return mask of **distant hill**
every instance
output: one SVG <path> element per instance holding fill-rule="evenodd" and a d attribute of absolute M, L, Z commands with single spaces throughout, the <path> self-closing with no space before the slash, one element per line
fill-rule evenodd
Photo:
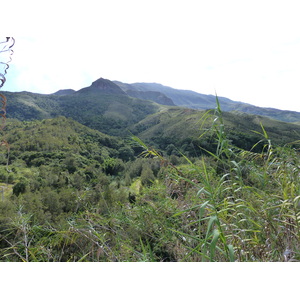
<path fill-rule="evenodd" d="M 126 84 L 118 82 L 114 82 L 125 90 L 132 90 L 144 92 L 154 91 L 159 92 L 165 95 L 173 101 L 175 105 L 195 109 L 211 109 L 215 108 L 215 95 L 207 95 L 188 90 L 184 90 L 176 89 L 159 84 L 155 83 L 140 83 Z M 223 111 L 237 111 L 264 116 L 265 116 L 286 122 L 295 122 L 300 121 L 300 113 L 298 112 L 282 110 L 271 108 L 265 108 L 259 107 L 242 102 L 236 101 L 231 100 L 227 98 L 218 96 L 221 107 Z"/>
<path fill-rule="evenodd" d="M 215 107 L 215 96 L 209 95 L 200 94 L 192 91 L 176 89 L 159 84 L 155 83 L 135 83 L 127 85 L 126 86 L 127 89 L 133 89 L 137 91 L 144 91 L 142 92 L 153 91 L 160 92 L 173 100 L 174 104 L 178 106 L 183 106 L 195 109 L 209 109 Z M 229 109 L 223 104 L 234 103 L 234 101 L 224 98 L 219 98 L 220 102 L 224 111 Z"/>
<path fill-rule="evenodd" d="M 123 83 L 118 81 L 114 82 L 128 95 L 137 98 L 147 100 L 151 100 L 155 102 L 164 105 L 176 106 L 175 105 L 172 99 L 166 96 L 165 94 L 158 91 L 152 90 L 141 90 L 132 85 Z"/>
<path fill-rule="evenodd" d="M 60 104 L 56 112 L 56 113 L 73 119 L 89 127 L 110 135 L 123 136 L 129 134 L 126 130 L 129 126 L 138 122 L 143 119 L 148 115 L 156 112 L 160 109 L 159 105 L 151 101 L 143 100 L 130 97 L 125 94 L 105 93 L 94 90 L 81 90 L 73 94 L 60 97 L 54 100 L 54 102 Z"/>
<path fill-rule="evenodd" d="M 38 119 L 57 116 L 71 113 L 67 112 L 62 112 L 59 108 L 69 109 L 73 110 L 70 98 L 74 98 L 74 101 L 80 101 L 79 98 L 90 99 L 98 98 L 105 102 L 104 98 L 110 98 L 125 105 L 134 106 L 141 101 L 133 101 L 132 99 L 148 100 L 161 105 L 174 106 L 180 106 L 199 110 L 214 109 L 216 105 L 216 99 L 215 95 L 207 95 L 198 93 L 193 91 L 176 89 L 156 83 L 137 83 L 129 84 L 118 81 L 112 81 L 103 78 L 99 78 L 88 87 L 85 87 L 77 91 L 70 89 L 63 89 L 49 95 L 45 95 L 26 92 L 20 92 L 16 93 L 4 92 L 4 94 L 9 95 L 13 100 L 9 102 L 8 113 L 11 117 L 21 119 Z M 218 96 L 222 111 L 229 111 L 237 113 L 241 112 L 251 114 L 264 116 L 285 122 L 300 122 L 300 112 L 281 110 L 273 108 L 264 108 Z M 124 120 L 124 117 L 114 109 L 112 104 L 109 109 L 115 111 L 114 115 Z M 125 118 L 130 117 L 126 108 L 124 111 Z M 101 115 L 105 114 L 105 108 L 101 110 Z M 127 100 L 123 103 L 120 97 Z M 99 107 L 100 103 L 96 103 L 96 107 Z M 113 116 L 109 111 L 108 115 Z"/>
<path fill-rule="evenodd" d="M 191 155 L 199 154 L 201 152 L 199 146 L 213 152 L 215 148 L 215 141 L 213 136 L 210 131 L 215 121 L 216 116 L 212 110 L 208 115 L 206 111 L 202 111 L 177 107 L 171 108 L 160 111 L 147 117 L 136 124 L 129 130 L 149 144 L 172 155 L 172 151 L 178 154 L 177 149 Z M 280 121 L 266 117 L 241 113 L 223 112 L 222 114 L 227 136 L 235 146 L 249 150 L 258 142 L 263 139 L 263 136 L 257 133 L 262 133 L 261 123 L 263 126 L 273 143 L 279 145 L 296 142 L 300 139 L 300 126 L 295 124 Z M 258 146 L 256 150 L 262 149 Z M 202 138 L 198 138 L 203 134 Z"/>
<path fill-rule="evenodd" d="M 8 99 L 7 106 L 7 117 L 23 121 L 28 121 L 48 119 L 64 116 L 90 128 L 111 136 L 122 137 L 128 137 L 132 133 L 140 137 L 148 143 L 170 154 L 175 149 L 192 154 L 199 154 L 199 146 L 212 150 L 214 142 L 211 136 L 207 135 L 198 140 L 203 130 L 208 130 L 214 122 L 213 109 L 208 115 L 206 112 L 216 107 L 216 96 L 199 94 L 191 91 L 178 90 L 153 83 L 143 83 L 127 84 L 100 78 L 89 86 L 76 91 L 68 89 L 59 91 L 53 94 L 46 95 L 27 92 L 3 92 Z M 261 123 L 276 144 L 289 143 L 300 139 L 300 129 L 299 125 L 276 120 L 275 117 L 295 122 L 300 121 L 300 113 L 283 111 L 274 109 L 263 109 L 222 97 L 218 97 L 222 107 L 225 124 L 229 137 L 235 145 L 242 148 L 249 149 L 262 138 L 253 131 L 261 132 Z M 189 108 L 183 106 L 201 107 L 201 110 Z M 205 124 L 203 118 L 206 113 Z"/>
<path fill-rule="evenodd" d="M 8 92 L 2 92 L 8 98 L 7 111 L 7 117 L 17 119 L 22 121 L 29 120 L 38 120 L 62 116 L 71 118 L 89 127 L 111 135 L 121 136 L 127 134 L 126 128 L 129 126 L 138 122 L 148 115 L 156 112 L 161 109 L 159 104 L 146 100 L 135 98 L 128 95 L 120 88 L 111 81 L 101 78 L 94 82 L 89 86 L 78 91 L 68 90 L 61 90 L 53 94 L 46 95 L 27 92 L 20 92 L 16 93 Z"/>
<path fill-rule="evenodd" d="M 62 89 L 64 90 L 60 90 L 54 93 L 53 95 L 62 96 L 71 94 L 75 93 L 75 90 L 71 89 Z"/>
<path fill-rule="evenodd" d="M 1 92 L 6 96 L 7 100 L 6 115 L 9 118 L 14 118 L 22 121 L 29 120 L 45 119 L 53 117 L 59 115 L 59 103 L 57 100 L 61 96 L 53 95 L 49 95 L 33 93 L 24 91 L 25 92 Z"/>

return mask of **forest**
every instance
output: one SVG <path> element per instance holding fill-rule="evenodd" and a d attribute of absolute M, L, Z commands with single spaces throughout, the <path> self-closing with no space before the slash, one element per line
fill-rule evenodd
<path fill-rule="evenodd" d="M 77 91 L 68 89 L 47 95 L 24 92 L 4 92 L 0 94 L 1 107 L 0 154 L 0 262 L 287 262 L 300 261 L 300 170 L 298 113 L 265 109 L 256 114 L 245 113 L 258 109 L 224 98 L 215 97 L 215 109 L 210 108 L 212 97 L 188 91 L 180 91 L 154 84 L 129 85 L 100 78 L 87 87 Z M 2 52 L 12 53 L 14 38 L 6 38 Z M 0 74 L 0 89 L 4 84 L 11 57 Z M 234 108 L 224 112 L 221 107 Z M 185 101 L 183 107 L 175 106 Z"/>
<path fill-rule="evenodd" d="M 161 140 L 153 140 L 156 130 L 147 141 L 145 133 L 139 137 L 137 129 L 124 137 L 109 135 L 88 127 L 68 117 L 62 116 L 39 120 L 22 121 L 8 118 L 2 137 L 0 168 L 1 193 L 0 206 L 0 260 L 7 262 L 23 261 L 34 262 L 232 262 L 299 261 L 300 169 L 298 142 L 277 138 L 273 131 L 274 142 L 262 122 L 250 135 L 240 133 L 236 140 L 216 97 L 216 109 L 203 112 L 199 121 L 197 135 L 193 137 L 182 148 L 176 141 L 182 141 L 179 136 L 172 139 L 157 135 Z M 150 124 L 146 121 L 137 125 L 150 130 Z M 166 133 L 166 125 L 162 122 L 153 122 L 157 125 L 162 124 Z M 182 114 L 191 118 L 191 112 Z"/>

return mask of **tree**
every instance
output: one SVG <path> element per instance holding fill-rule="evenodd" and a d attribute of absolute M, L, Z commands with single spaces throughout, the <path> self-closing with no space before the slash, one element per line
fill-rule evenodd
<path fill-rule="evenodd" d="M 143 185 L 148 186 L 153 185 L 151 184 L 155 181 L 155 177 L 152 170 L 151 169 L 149 165 L 144 165 L 143 168 L 141 175 L 141 181 Z"/>
<path fill-rule="evenodd" d="M 27 189 L 28 184 L 27 180 L 25 178 L 21 178 L 21 180 L 13 186 L 13 194 L 17 196 L 21 195 L 19 194 L 24 194 L 26 191 L 26 187 Z"/>

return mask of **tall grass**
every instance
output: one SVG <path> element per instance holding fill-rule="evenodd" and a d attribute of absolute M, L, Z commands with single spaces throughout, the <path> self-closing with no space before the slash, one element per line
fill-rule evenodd
<path fill-rule="evenodd" d="M 198 225 L 198 229 L 188 236 L 191 242 L 187 247 L 190 251 L 183 260 L 188 260 L 192 253 L 196 253 L 205 261 L 290 261 L 299 259 L 299 246 L 300 194 L 299 167 L 300 163 L 298 151 L 287 146 L 274 148 L 262 124 L 261 125 L 262 132 L 256 132 L 262 137 L 263 149 L 261 153 L 236 149 L 227 138 L 218 99 L 216 96 L 217 105 L 216 116 L 212 129 L 215 133 L 217 138 L 217 146 L 216 153 L 209 153 L 213 161 L 222 166 L 221 172 L 208 171 L 208 167 L 203 159 L 201 168 L 188 160 L 193 169 L 197 171 L 199 181 L 198 186 L 199 204 L 184 211 L 177 212 L 176 216 L 195 210 L 199 211 L 196 218 L 192 222 Z"/>
<path fill-rule="evenodd" d="M 206 154 L 198 159 L 193 159 L 182 155 L 181 163 L 174 165 L 158 151 L 149 147 L 137 137 L 132 139 L 142 147 L 142 155 L 150 160 L 159 160 L 162 164 L 157 176 L 148 184 L 143 185 L 141 178 L 135 178 L 139 183 L 139 189 L 115 185 L 103 187 L 100 203 L 84 201 L 89 195 L 84 193 L 77 197 L 84 209 L 77 211 L 65 220 L 61 219 L 55 226 L 48 223 L 42 226 L 34 223 L 34 218 L 20 209 L 18 214 L 12 217 L 1 236 L 2 247 L 0 253 L 4 261 L 136 261 L 151 262 L 155 261 L 212 262 L 300 261 L 300 163 L 299 150 L 289 145 L 279 146 L 272 143 L 263 125 L 257 135 L 262 138 L 249 151 L 237 148 L 228 139 L 220 105 L 216 96 L 216 105 L 212 127 L 203 134 L 211 136 L 216 147 L 214 152 L 205 150 Z M 135 193 L 134 202 L 126 199 L 128 191 Z M 1 203 L 0 210 L 5 208 L 6 203 Z"/>
<path fill-rule="evenodd" d="M 179 260 L 184 261 L 297 261 L 300 257 L 299 247 L 300 229 L 299 223 L 300 217 L 300 162 L 298 150 L 286 145 L 281 147 L 273 145 L 262 123 L 260 132 L 255 133 L 262 137 L 259 143 L 255 144 L 250 151 L 239 149 L 231 144 L 226 135 L 226 129 L 223 121 L 221 108 L 216 95 L 215 118 L 210 131 L 204 132 L 216 137 L 216 149 L 215 154 L 204 149 L 210 157 L 203 157 L 198 165 L 185 156 L 190 170 L 184 174 L 176 172 L 169 176 L 175 181 L 183 181 L 197 192 L 193 201 L 185 198 L 184 203 L 172 217 L 181 221 L 181 227 L 172 227 L 168 229 L 180 239 L 183 249 Z M 263 145 L 261 153 L 254 152 L 259 144 Z M 193 173 L 193 180 L 189 177 Z"/>

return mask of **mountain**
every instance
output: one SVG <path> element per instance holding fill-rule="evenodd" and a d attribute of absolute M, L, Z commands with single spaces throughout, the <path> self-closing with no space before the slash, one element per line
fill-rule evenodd
<path fill-rule="evenodd" d="M 212 111 L 196 110 L 179 107 L 170 107 L 169 109 L 163 110 L 148 116 L 130 128 L 131 132 L 139 137 L 148 144 L 169 154 L 181 154 L 177 151 L 181 151 L 191 156 L 197 156 L 203 152 L 200 147 L 210 151 L 214 152 L 216 147 L 214 134 L 211 130 L 216 121 L 216 114 Z M 299 140 L 300 132 L 300 126 L 295 124 L 280 121 L 263 116 L 253 115 L 242 113 L 223 112 L 222 115 L 227 137 L 234 145 L 243 149 L 251 150 L 253 146 L 263 139 L 263 131 L 261 126 L 262 124 L 273 144 L 282 145 L 292 143 Z M 262 151 L 261 143 L 254 151 Z"/>
<path fill-rule="evenodd" d="M 126 94 L 132 97 L 133 97 L 146 100 L 150 100 L 163 105 L 175 106 L 175 104 L 172 99 L 168 97 L 163 93 L 159 92 L 160 91 L 150 90 L 148 91 L 140 90 L 132 85 L 123 83 L 118 81 L 114 81 Z"/>
<path fill-rule="evenodd" d="M 300 261 L 297 201 L 299 193 L 300 166 L 299 145 L 292 148 L 281 146 L 299 140 L 300 126 L 266 117 L 237 111 L 199 110 L 178 106 L 168 106 L 136 97 L 151 97 L 157 100 L 170 98 L 161 92 L 125 89 L 101 78 L 80 91 L 62 90 L 50 95 L 42 95 L 28 92 L 6 93 L 7 103 L 3 103 L 1 117 L 7 112 L 6 126 L 0 133 L 0 181 L 1 187 L 0 210 L 0 262 L 122 262 L 128 261 L 153 262 L 284 261 Z M 252 152 L 239 151 L 233 145 Z M 135 98 L 130 94 L 134 90 Z"/>
<path fill-rule="evenodd" d="M 9 92 L 4 92 L 11 100 L 7 108 L 9 116 L 20 120 L 48 118 L 63 115 L 70 116 L 75 113 L 78 114 L 79 112 L 74 112 L 75 106 L 78 107 L 82 105 L 80 98 L 87 104 L 94 105 L 100 116 L 110 117 L 122 120 L 126 119 L 131 124 L 130 117 L 138 118 L 137 114 L 141 108 L 143 110 L 140 105 L 150 107 L 151 105 L 154 111 L 160 109 L 152 103 L 170 106 L 180 106 L 199 110 L 214 109 L 216 106 L 216 96 L 201 94 L 193 91 L 176 89 L 156 83 L 135 83 L 131 84 L 100 78 L 89 86 L 76 91 L 69 89 L 64 89 L 60 90 L 55 93 L 47 95 L 24 92 L 13 93 Z M 222 111 L 230 111 L 236 114 L 243 113 L 258 115 L 268 117 L 285 122 L 300 122 L 300 112 L 281 110 L 273 108 L 264 108 L 218 96 Z M 87 107 L 84 107 L 82 112 L 87 111 Z M 77 117 L 81 120 L 83 115 Z M 148 101 L 147 104 L 141 100 Z M 149 110 L 146 114 L 151 113 Z M 136 112 L 138 106 L 140 107 Z"/>
<path fill-rule="evenodd" d="M 54 93 L 53 94 L 53 95 L 62 96 L 71 94 L 75 93 L 75 90 L 71 89 L 62 89 L 64 90 L 60 90 Z"/>
<path fill-rule="evenodd" d="M 126 95 L 126 93 L 117 85 L 113 82 L 109 80 L 102 78 L 97 79 L 99 80 L 94 81 L 91 85 L 91 86 L 80 89 L 77 93 L 100 93 L 109 94 L 122 95 Z"/>
<path fill-rule="evenodd" d="M 159 84 L 155 83 L 132 83 L 134 84 L 120 85 L 120 87 L 126 90 L 132 89 L 136 91 L 143 91 L 141 92 L 154 91 L 159 92 L 165 95 L 171 99 L 174 103 L 174 104 L 178 106 L 182 106 L 194 109 L 210 109 L 215 107 L 215 96 L 211 95 L 206 95 L 187 90 L 182 90 L 176 89 Z M 228 105 L 235 103 L 235 102 L 229 99 L 222 97 L 219 98 L 223 110 L 228 110 Z M 119 84 L 118 82 L 115 83 Z"/>
<path fill-rule="evenodd" d="M 51 119 L 62 116 L 72 119 L 83 125 L 111 136 L 126 138 L 132 133 L 140 137 L 149 144 L 170 154 L 176 148 L 192 155 L 199 154 L 199 146 L 212 151 L 214 146 L 213 138 L 209 134 L 198 140 L 204 129 L 208 132 L 215 122 L 214 110 L 207 112 L 216 106 L 215 96 L 198 94 L 192 91 L 178 90 L 155 83 L 143 83 L 127 84 L 100 78 L 89 86 L 76 91 L 69 89 L 46 95 L 27 92 L 3 92 L 7 99 L 7 117 L 25 121 Z M 262 124 L 272 140 L 278 144 L 290 143 L 299 139 L 300 126 L 284 122 L 269 117 L 276 111 L 277 115 L 289 119 L 300 120 L 299 113 L 271 109 L 268 115 L 268 109 L 256 111 L 254 106 L 233 101 L 223 97 L 219 97 L 223 113 L 224 122 L 228 136 L 237 147 L 249 149 L 260 140 L 261 136 L 253 131 L 262 132 L 261 125 Z M 187 106 L 201 105 L 202 110 L 183 107 L 185 102 Z M 241 109 L 256 112 L 256 114 L 247 114 Z M 169 105 L 163 105 L 158 102 L 169 103 Z M 177 102 L 181 106 L 174 106 Z M 267 116 L 262 116 L 263 112 Z"/>
<path fill-rule="evenodd" d="M 8 92 L 3 92 L 7 99 L 7 105 L 6 114 L 8 118 L 14 118 L 22 121 L 31 120 L 53 118 L 59 116 L 63 116 L 71 118 L 84 125 L 110 135 L 120 136 L 128 134 L 126 130 L 129 126 L 138 122 L 150 114 L 153 114 L 161 109 L 160 105 L 152 101 L 135 98 L 128 95 L 114 83 L 106 79 L 100 78 L 91 84 L 91 86 L 83 88 L 78 91 L 68 90 L 61 90 L 53 94 L 46 95 L 27 92 L 20 92 L 16 93 Z"/>
<path fill-rule="evenodd" d="M 143 91 L 127 90 L 126 93 L 128 95 L 132 97 L 133 97 L 145 100 L 151 100 L 159 104 L 173 106 L 175 106 L 174 102 L 170 98 L 159 92 L 153 91 Z"/>
<path fill-rule="evenodd" d="M 156 83 L 140 83 L 126 84 L 115 81 L 124 91 L 128 90 L 132 90 L 141 92 L 146 93 L 144 92 L 154 91 L 162 93 L 173 101 L 175 105 L 195 109 L 214 109 L 216 105 L 215 95 L 207 95 L 188 90 L 184 90 L 176 89 L 169 87 Z M 288 122 L 295 122 L 300 121 L 300 113 L 298 112 L 283 110 L 272 108 L 265 108 L 259 107 L 242 102 L 236 101 L 223 97 L 218 96 L 221 108 L 224 111 L 231 111 L 244 112 L 250 114 L 260 115 L 276 119 L 281 121 Z"/>
<path fill-rule="evenodd" d="M 76 92 L 75 90 L 71 89 L 63 89 L 53 93 L 53 95 L 60 96 L 71 95 L 69 94 L 80 93 L 82 94 L 87 93 L 98 93 L 111 94 L 122 95 L 126 95 L 126 93 L 117 85 L 113 82 L 109 80 L 102 78 L 97 79 L 99 80 L 94 81 L 91 85 L 91 86 L 83 88 Z"/>
<path fill-rule="evenodd" d="M 44 119 L 51 118 L 55 116 L 59 115 L 59 109 L 60 103 L 56 100 L 61 97 L 54 94 L 50 95 L 40 94 L 23 91 L 24 92 L 1 92 L 7 98 L 6 117 L 10 118 L 14 118 L 22 121 L 29 120 Z"/>
<path fill-rule="evenodd" d="M 282 110 L 273 108 L 264 108 L 252 105 L 246 104 L 239 104 L 230 112 L 239 113 L 244 113 L 263 116 L 278 120 L 285 122 L 296 123 L 300 121 L 300 113 L 298 112 L 286 110 Z"/>

